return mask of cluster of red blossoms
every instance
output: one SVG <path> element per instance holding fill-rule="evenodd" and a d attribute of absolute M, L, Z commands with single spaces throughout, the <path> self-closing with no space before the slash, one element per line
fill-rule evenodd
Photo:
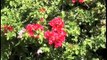
<path fill-rule="evenodd" d="M 44 29 L 42 25 L 38 24 L 29 24 L 26 26 L 26 30 L 31 38 L 32 37 L 38 38 L 40 36 L 35 36 L 34 34 L 36 30 L 43 30 Z"/>
<path fill-rule="evenodd" d="M 79 1 L 75 0 L 71 0 L 73 1 L 71 2 L 75 4 L 76 2 L 83 3 L 85 1 L 83 0 L 77 0 Z"/>
<path fill-rule="evenodd" d="M 64 27 L 64 23 L 60 17 L 57 17 L 53 19 L 49 22 L 49 24 L 52 28 L 52 30 L 50 32 L 49 30 L 45 32 L 45 37 L 48 41 L 50 45 L 54 44 L 55 46 L 55 48 L 61 47 L 63 42 L 65 41 L 66 33 L 63 28 Z"/>
<path fill-rule="evenodd" d="M 50 21 L 49 24 L 52 28 L 50 32 L 49 30 L 44 33 L 44 37 L 48 40 L 49 45 L 54 45 L 55 48 L 61 47 L 63 42 L 65 41 L 66 33 L 64 30 L 64 24 L 63 20 L 59 17 L 56 17 Z M 22 34 L 26 31 L 29 35 L 31 37 L 35 38 L 39 38 L 39 34 L 34 35 L 36 34 L 34 33 L 38 30 L 43 31 L 44 29 L 44 27 L 43 26 L 39 24 L 36 24 L 32 23 L 34 24 L 29 24 L 24 28 L 26 29 L 22 29 L 18 34 L 19 34 L 19 38 L 22 38 Z M 4 27 L 3 27 L 5 32 L 9 31 L 13 31 L 13 27 L 8 25 L 4 25 Z M 40 19 L 43 20 L 43 18 Z"/>
<path fill-rule="evenodd" d="M 5 33 L 7 33 L 9 31 L 13 31 L 14 30 L 12 26 L 8 25 L 4 25 L 3 28 Z"/>

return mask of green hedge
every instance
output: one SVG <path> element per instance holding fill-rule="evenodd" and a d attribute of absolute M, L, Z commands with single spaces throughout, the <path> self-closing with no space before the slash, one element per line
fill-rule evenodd
<path fill-rule="evenodd" d="M 106 38 L 106 26 L 105 28 L 106 21 L 105 23 L 106 17 L 106 9 L 104 0 L 86 0 L 82 3 L 77 2 L 73 4 L 71 0 L 3 0 L 1 4 L 2 9 L 1 10 L 1 60 L 16 60 L 14 59 L 23 60 L 51 60 L 49 59 L 56 60 L 100 60 L 104 59 L 95 52 L 100 48 L 105 48 Z M 64 30 L 66 33 L 67 34 L 65 40 L 62 44 L 62 47 L 55 48 L 54 45 L 52 45 L 48 44 L 48 41 L 45 37 L 44 39 L 44 34 L 47 30 L 51 30 L 51 28 L 53 27 L 49 26 L 49 22 L 56 17 L 60 17 L 63 20 L 64 24 Z M 23 33 L 19 39 L 18 36 L 20 35 L 18 35 L 21 30 L 25 28 L 29 24 L 34 24 L 32 23 L 41 25 L 45 28 L 44 29 L 43 31 L 37 31 L 33 34 L 39 34 L 39 36 L 38 38 L 34 38 L 30 37 L 28 33 L 26 32 Z M 41 51 L 41 53 L 38 53 L 38 51 Z"/>

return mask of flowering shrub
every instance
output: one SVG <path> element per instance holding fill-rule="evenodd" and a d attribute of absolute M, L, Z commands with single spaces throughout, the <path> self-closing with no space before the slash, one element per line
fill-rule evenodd
<path fill-rule="evenodd" d="M 49 59 L 56 60 L 101 60 L 105 59 L 105 56 L 102 56 L 103 51 L 105 54 L 105 49 L 106 37 L 105 39 L 106 33 L 106 27 L 105 29 L 106 21 L 106 14 L 105 0 L 42 0 L 3 0 L 1 6 L 1 60 L 16 60 L 14 59 L 21 60 L 51 60 Z M 101 49 L 101 53 L 100 51 Z"/>
<path fill-rule="evenodd" d="M 58 17 L 54 18 L 51 22 L 50 20 L 49 24 L 52 28 L 52 31 L 46 31 L 45 34 L 46 39 L 50 40 L 49 41 L 50 46 L 51 45 L 54 44 L 55 46 L 55 48 L 60 47 L 61 47 L 63 42 L 65 41 L 66 33 L 63 29 L 64 25 L 64 23 L 60 17 Z"/>

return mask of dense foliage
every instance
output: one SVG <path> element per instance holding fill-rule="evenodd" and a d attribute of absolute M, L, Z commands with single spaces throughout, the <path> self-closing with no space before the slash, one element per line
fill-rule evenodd
<path fill-rule="evenodd" d="M 56 60 L 100 60 L 104 59 L 104 58 L 96 53 L 97 50 L 105 48 L 106 38 L 106 26 L 105 28 L 106 22 L 106 7 L 105 0 L 3 0 L 1 4 L 1 60 L 46 60 L 51 60 L 49 59 Z"/>

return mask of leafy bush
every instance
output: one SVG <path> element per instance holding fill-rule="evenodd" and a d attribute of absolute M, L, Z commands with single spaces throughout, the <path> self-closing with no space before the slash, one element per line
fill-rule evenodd
<path fill-rule="evenodd" d="M 77 0 L 79 1 L 71 0 L 42 0 L 4 0 L 1 5 L 2 9 L 1 10 L 1 60 L 15 60 L 13 59 L 22 60 L 50 60 L 48 59 L 57 60 L 99 60 L 104 59 L 103 57 L 98 55 L 96 52 L 99 48 L 105 48 L 106 39 L 105 37 L 106 32 L 105 23 L 106 25 L 105 18 L 106 20 L 105 12 L 106 14 L 105 0 Z"/>

